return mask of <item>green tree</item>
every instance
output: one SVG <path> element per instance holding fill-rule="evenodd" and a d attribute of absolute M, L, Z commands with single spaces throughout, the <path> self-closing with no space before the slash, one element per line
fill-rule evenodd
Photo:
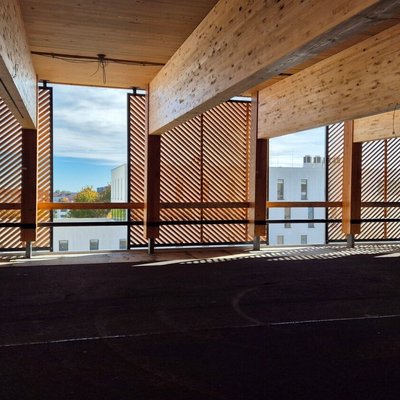
<path fill-rule="evenodd" d="M 101 195 L 94 190 L 92 186 L 86 186 L 79 191 L 74 197 L 74 201 L 80 203 L 93 203 L 103 201 L 105 201 L 100 199 Z M 110 210 L 102 210 L 104 209 L 96 210 L 88 210 L 82 209 L 80 210 L 70 210 L 68 213 L 68 217 L 73 218 L 103 218 L 107 216 Z"/>
<path fill-rule="evenodd" d="M 111 202 L 111 186 L 109 183 L 104 189 L 104 190 L 99 193 L 99 200 L 97 201 L 104 202 Z"/>

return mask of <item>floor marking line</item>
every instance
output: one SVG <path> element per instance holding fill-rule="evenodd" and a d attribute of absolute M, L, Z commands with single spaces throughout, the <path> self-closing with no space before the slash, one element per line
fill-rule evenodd
<path fill-rule="evenodd" d="M 268 323 L 269 326 L 293 325 L 307 324 L 311 324 L 329 322 L 353 321 L 362 320 L 388 319 L 400 318 L 400 314 L 395 314 L 391 315 L 383 315 L 356 317 L 348 317 L 338 318 L 324 319 L 308 320 L 292 321 L 288 321 Z"/>
<path fill-rule="evenodd" d="M 7 348 L 27 346 L 44 345 L 61 344 L 65 343 L 82 342 L 130 338 L 140 337 L 159 336 L 165 334 L 187 334 L 192 332 L 211 331 L 225 329 L 237 329 L 254 328 L 274 326 L 296 325 L 307 324 L 312 324 L 328 322 L 353 321 L 362 320 L 366 320 L 389 319 L 400 318 L 400 314 L 393 314 L 391 315 L 365 316 L 361 317 L 350 317 L 327 319 L 292 321 L 288 321 L 265 323 L 260 324 L 260 323 L 231 326 L 217 326 L 208 328 L 173 330 L 127 334 L 111 335 L 73 338 L 31 342 L 12 343 L 6 344 L 0 344 L 0 348 Z"/>
<path fill-rule="evenodd" d="M 260 326 L 253 324 L 245 324 L 247 325 L 222 326 L 218 326 L 206 328 L 174 330 L 169 330 L 153 332 L 147 332 L 127 334 L 111 335 L 72 338 L 43 341 L 0 344 L 0 348 L 5 348 L 25 346 L 45 345 L 52 344 L 59 344 L 77 342 L 95 341 L 115 339 L 119 339 L 140 337 L 159 336 L 165 334 L 187 334 L 193 332 L 210 331 L 224 329 L 240 329 L 253 327 Z"/>

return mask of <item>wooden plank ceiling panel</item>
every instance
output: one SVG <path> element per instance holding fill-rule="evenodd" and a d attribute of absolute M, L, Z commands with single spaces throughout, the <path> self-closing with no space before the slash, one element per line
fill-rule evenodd
<path fill-rule="evenodd" d="M 83 1 L 79 0 L 22 0 L 21 4 L 23 17 L 31 51 L 95 57 L 99 54 L 104 54 L 109 58 L 132 61 L 142 61 L 165 64 L 212 8 L 218 0 L 192 0 L 188 2 L 180 0 L 116 0 L 112 1 L 106 0 Z M 106 68 L 108 75 L 105 86 L 101 76 L 91 76 L 96 69 L 96 63 L 73 63 L 40 56 L 34 56 L 34 65 L 40 79 L 49 80 L 54 82 L 115 87 L 144 87 L 156 74 L 160 68 L 152 66 L 135 67 L 122 64 L 109 64 Z"/>

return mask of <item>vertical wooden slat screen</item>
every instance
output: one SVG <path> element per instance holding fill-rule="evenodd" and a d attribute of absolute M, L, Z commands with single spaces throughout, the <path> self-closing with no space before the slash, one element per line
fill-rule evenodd
<path fill-rule="evenodd" d="M 0 210 L 0 223 L 21 223 L 21 217 L 20 204 L 21 200 L 22 170 L 22 129 L 3 101 L 0 98 L 0 203 L 18 203 L 18 210 Z M 38 202 L 50 202 L 52 198 L 52 88 L 39 88 L 38 119 Z M 0 250 L 16 250 L 24 248 L 24 244 L 20 239 L 20 227 L 0 227 Z M 51 227 L 40 227 L 38 231 L 37 241 L 33 244 L 35 248 L 46 249 L 51 249 Z M 41 210 L 38 215 L 38 222 L 51 222 L 51 211 Z"/>
<path fill-rule="evenodd" d="M 145 136 L 146 132 L 145 128 L 146 106 L 145 97 L 138 95 L 128 94 L 128 202 L 144 202 L 145 168 Z M 143 226 L 131 225 L 128 229 L 128 247 L 142 246 L 146 244 L 143 234 Z M 144 215 L 143 210 L 128 210 L 128 221 L 143 221 Z"/>
<path fill-rule="evenodd" d="M 160 195 L 162 203 L 179 203 L 202 202 L 202 117 L 198 116 L 163 135 L 161 142 L 161 191 Z M 169 226 L 161 226 L 160 233 L 160 237 L 156 242 L 162 244 L 176 244 L 201 243 L 201 233 L 202 227 L 198 224 L 191 225 Z M 201 218 L 201 210 L 194 208 L 188 208 L 184 209 L 161 209 L 161 221 L 185 220 L 199 221 Z"/>
<path fill-rule="evenodd" d="M 344 136 L 344 123 L 338 123 L 333 125 L 328 126 L 327 143 L 327 175 L 328 201 L 342 201 L 343 169 Z M 345 235 L 343 234 L 341 224 L 328 223 L 327 236 L 327 241 L 345 240 Z M 342 207 L 328 208 L 328 219 L 342 219 Z"/>
<path fill-rule="evenodd" d="M 386 156 L 387 164 L 387 189 L 386 191 L 387 201 L 400 201 L 400 138 L 395 138 L 387 139 L 387 158 Z M 400 222 L 388 222 L 386 232 L 389 240 L 399 240 L 400 236 Z M 387 208 L 387 218 L 395 218 L 400 219 L 400 208 Z"/>
<path fill-rule="evenodd" d="M 398 202 L 400 195 L 400 138 L 392 138 L 362 143 L 362 202 L 383 202 L 388 201 Z M 328 201 L 341 201 L 342 181 L 343 170 L 342 166 L 344 129 L 342 123 L 329 126 L 328 131 Z M 397 240 L 400 236 L 400 224 L 396 222 L 362 222 L 361 227 L 361 233 L 355 237 L 359 240 Z M 371 219 L 400 218 L 400 210 L 397 206 L 392 208 L 378 207 L 362 207 L 361 219 Z M 345 240 L 340 224 L 328 224 L 328 241 Z M 331 208 L 328 213 L 329 219 L 341 219 L 341 208 Z"/>
<path fill-rule="evenodd" d="M 52 139 L 53 135 L 52 128 L 52 88 L 44 87 L 40 87 L 38 95 L 38 168 L 38 202 L 52 202 L 52 181 L 53 177 L 52 164 Z M 35 245 L 36 248 L 45 249 L 50 249 L 52 246 L 52 228 L 48 227 L 38 227 L 37 238 Z M 38 210 L 38 222 L 52 222 L 52 211 L 48 210 Z"/>
<path fill-rule="evenodd" d="M 166 204 L 171 203 L 246 202 L 248 193 L 248 162 L 250 107 L 249 102 L 227 102 L 195 118 L 164 134 L 161 141 L 161 203 Z M 166 245 L 224 243 L 236 243 L 248 241 L 247 224 L 204 225 L 197 223 L 185 225 L 162 225 L 157 243 Z M 129 202 L 143 202 L 144 165 L 145 101 L 143 96 L 130 94 L 129 99 Z M 247 220 L 247 209 L 226 209 L 192 208 L 188 207 L 181 208 L 161 208 L 161 221 L 170 221 Z M 130 228 L 129 245 L 132 247 L 144 244 L 142 227 L 134 226 Z M 130 221 L 142 220 L 142 212 L 130 211 Z"/>
<path fill-rule="evenodd" d="M 362 145 L 362 193 L 361 202 L 381 202 L 385 201 L 386 182 L 385 175 L 386 170 L 385 165 L 386 147 L 385 140 L 376 140 L 378 141 L 364 142 Z M 357 235 L 357 239 L 369 240 L 374 239 L 385 239 L 385 223 L 377 222 L 365 222 L 361 224 L 361 233 Z M 362 207 L 361 214 L 361 219 L 380 219 L 385 217 L 385 212 L 384 208 L 380 207 L 371 208 L 367 207 Z"/>
<path fill-rule="evenodd" d="M 8 108 L 2 99 L 0 99 L 0 203 L 21 203 L 22 167 L 22 130 L 20 125 Z M 20 228 L 10 227 L 0 227 L 0 247 L 2 250 L 21 249 L 23 244 L 20 240 Z M 21 214 L 20 209 L 16 210 L 0 210 L 0 223 L 21 223 Z"/>
<path fill-rule="evenodd" d="M 205 113 L 203 119 L 203 141 L 204 145 L 203 180 L 203 202 L 245 202 L 248 198 L 248 173 L 249 169 L 248 150 L 250 138 L 249 119 L 250 103 L 238 102 L 226 102 Z M 203 242 L 244 242 L 248 240 L 247 224 L 222 225 L 204 225 L 203 230 Z M 247 220 L 247 209 L 205 209 L 203 218 L 213 220 L 229 219 L 234 220 Z"/>

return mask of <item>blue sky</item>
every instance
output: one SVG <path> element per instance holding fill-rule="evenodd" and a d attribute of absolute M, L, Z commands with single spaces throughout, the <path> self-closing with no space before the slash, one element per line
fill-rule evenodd
<path fill-rule="evenodd" d="M 67 190 L 75 192 L 88 185 L 95 188 L 104 186 L 111 182 L 111 170 L 116 167 L 126 162 L 127 152 L 127 90 L 58 85 L 53 85 L 54 119 L 54 190 Z M 303 155 L 319 155 L 324 156 L 325 146 L 325 127 L 271 139 L 270 144 L 270 166 L 301 166 Z"/>
<path fill-rule="evenodd" d="M 111 180 L 111 169 L 126 162 L 127 136 L 127 91 L 123 90 L 59 85 L 53 85 L 54 115 L 53 119 L 54 133 L 54 189 L 78 191 L 83 187 L 89 185 L 95 188 L 107 185 Z"/>

